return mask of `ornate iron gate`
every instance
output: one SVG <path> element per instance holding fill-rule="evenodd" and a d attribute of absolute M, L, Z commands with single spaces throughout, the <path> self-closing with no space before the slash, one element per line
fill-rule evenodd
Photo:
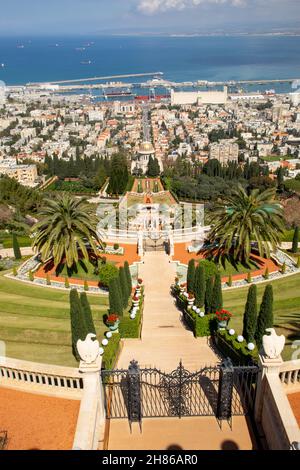
<path fill-rule="evenodd" d="M 205 367 L 196 372 L 190 372 L 185 369 L 181 362 L 176 370 L 170 373 L 165 373 L 155 368 L 140 369 L 136 361 L 131 361 L 128 369 L 102 371 L 102 378 L 105 390 L 105 405 L 108 418 L 128 418 L 130 422 L 137 421 L 141 422 L 142 418 L 201 416 L 215 416 L 221 420 L 228 420 L 234 415 L 245 415 L 251 413 L 254 407 L 256 383 L 259 368 L 256 366 L 234 367 L 229 358 L 219 365 L 210 367 Z"/>

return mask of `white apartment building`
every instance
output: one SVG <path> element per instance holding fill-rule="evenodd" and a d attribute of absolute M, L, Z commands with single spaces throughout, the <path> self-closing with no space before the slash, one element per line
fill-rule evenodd
<path fill-rule="evenodd" d="M 216 159 L 222 164 L 226 164 L 230 161 L 234 161 L 238 162 L 239 148 L 238 144 L 230 140 L 224 139 L 218 143 L 214 143 L 210 144 L 209 149 L 209 159 Z"/>
<path fill-rule="evenodd" d="M 9 164 L 0 163 L 0 174 L 8 176 L 17 180 L 21 184 L 28 186 L 34 186 L 38 176 L 37 169 L 36 165 L 17 165 L 13 163 Z"/>

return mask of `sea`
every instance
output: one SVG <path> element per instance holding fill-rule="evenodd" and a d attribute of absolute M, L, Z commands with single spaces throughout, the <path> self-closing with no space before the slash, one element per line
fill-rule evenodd
<path fill-rule="evenodd" d="M 81 37 L 34 37 L 30 38 L 0 37 L 0 79 L 8 85 L 19 85 L 31 82 L 43 82 L 136 73 L 162 72 L 164 79 L 177 82 L 202 80 L 213 81 L 282 79 L 300 78 L 300 36 L 243 36 L 149 37 L 109 36 Z M 291 85 L 287 84 L 267 86 L 282 92 L 290 91 Z M 260 91 L 260 87 L 257 83 L 250 91 Z M 146 77 L 137 79 L 144 82 L 150 78 Z M 134 78 L 126 80 L 134 83 Z"/>

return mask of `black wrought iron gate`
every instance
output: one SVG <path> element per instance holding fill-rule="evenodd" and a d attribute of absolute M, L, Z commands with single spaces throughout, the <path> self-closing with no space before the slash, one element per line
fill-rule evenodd
<path fill-rule="evenodd" d="M 196 372 L 190 372 L 185 369 L 181 362 L 176 370 L 170 373 L 165 373 L 155 368 L 147 368 L 141 369 L 136 361 L 131 361 L 128 369 L 112 370 L 102 370 L 102 379 L 105 392 L 105 405 L 108 418 L 127 418 L 130 422 L 141 421 L 142 418 L 200 416 L 216 416 L 219 420 L 228 419 L 232 416 L 250 414 L 254 407 L 257 377 L 259 369 L 256 365 L 236 367 L 232 365 L 231 361 L 228 359 L 219 365 L 210 367 L 205 367 Z"/>

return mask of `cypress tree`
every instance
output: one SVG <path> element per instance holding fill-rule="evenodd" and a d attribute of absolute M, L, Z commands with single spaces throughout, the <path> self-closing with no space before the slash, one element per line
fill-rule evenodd
<path fill-rule="evenodd" d="M 218 272 L 215 277 L 215 280 L 213 288 L 211 309 L 213 313 L 221 309 L 222 309 L 223 305 L 222 286 L 221 280 L 221 276 Z"/>
<path fill-rule="evenodd" d="M 93 319 L 92 313 L 88 299 L 87 294 L 83 291 L 80 295 L 80 299 L 82 310 L 84 317 L 84 321 L 86 326 L 87 334 L 92 333 L 96 335 L 96 331 Z"/>
<path fill-rule="evenodd" d="M 87 330 L 81 304 L 78 293 L 76 289 L 72 289 L 70 292 L 70 310 L 71 324 L 72 344 L 72 348 L 73 354 L 76 360 L 80 361 L 80 357 L 77 348 L 77 342 L 80 338 L 80 340 L 85 340 L 87 334 Z"/>
<path fill-rule="evenodd" d="M 126 275 L 128 290 L 128 297 L 132 296 L 131 295 L 132 289 L 132 279 L 130 271 L 129 264 L 127 261 L 125 261 L 124 266 L 125 273 Z"/>
<path fill-rule="evenodd" d="M 123 306 L 120 285 L 119 278 L 115 278 L 110 281 L 109 286 L 109 303 L 110 313 L 114 313 L 118 315 L 122 315 L 123 313 Z"/>
<path fill-rule="evenodd" d="M 256 329 L 257 321 L 257 289 L 256 285 L 252 285 L 249 289 L 245 309 L 243 320 L 243 335 L 247 342 L 252 342 L 254 339 Z"/>
<path fill-rule="evenodd" d="M 187 275 L 187 292 L 189 293 L 193 293 L 194 291 L 195 270 L 195 263 L 194 259 L 193 259 L 189 261 Z"/>
<path fill-rule="evenodd" d="M 292 249 L 292 253 L 298 253 L 299 234 L 299 227 L 297 226 L 296 225 L 293 238 Z"/>
<path fill-rule="evenodd" d="M 128 305 L 128 286 L 125 272 L 124 267 L 120 267 L 119 270 L 119 278 L 122 295 L 122 298 L 123 308 L 126 309 Z"/>
<path fill-rule="evenodd" d="M 14 232 L 12 236 L 12 240 L 13 246 L 14 256 L 16 260 L 20 260 L 22 257 L 18 241 L 17 237 L 15 233 Z"/>
<path fill-rule="evenodd" d="M 205 291 L 206 287 L 205 278 L 205 270 L 203 266 L 199 265 L 198 265 L 195 272 L 194 287 L 194 292 L 195 296 L 196 304 L 200 308 L 204 306 L 205 302 Z"/>
<path fill-rule="evenodd" d="M 213 286 L 213 278 L 211 277 L 206 280 L 205 300 L 205 312 L 206 314 L 210 314 L 212 311 L 212 304 Z"/>
<path fill-rule="evenodd" d="M 255 340 L 258 348 L 260 348 L 262 344 L 262 339 L 266 332 L 266 328 L 273 328 L 273 289 L 272 285 L 268 285 L 265 289 L 257 321 L 256 331 L 255 332 Z"/>

